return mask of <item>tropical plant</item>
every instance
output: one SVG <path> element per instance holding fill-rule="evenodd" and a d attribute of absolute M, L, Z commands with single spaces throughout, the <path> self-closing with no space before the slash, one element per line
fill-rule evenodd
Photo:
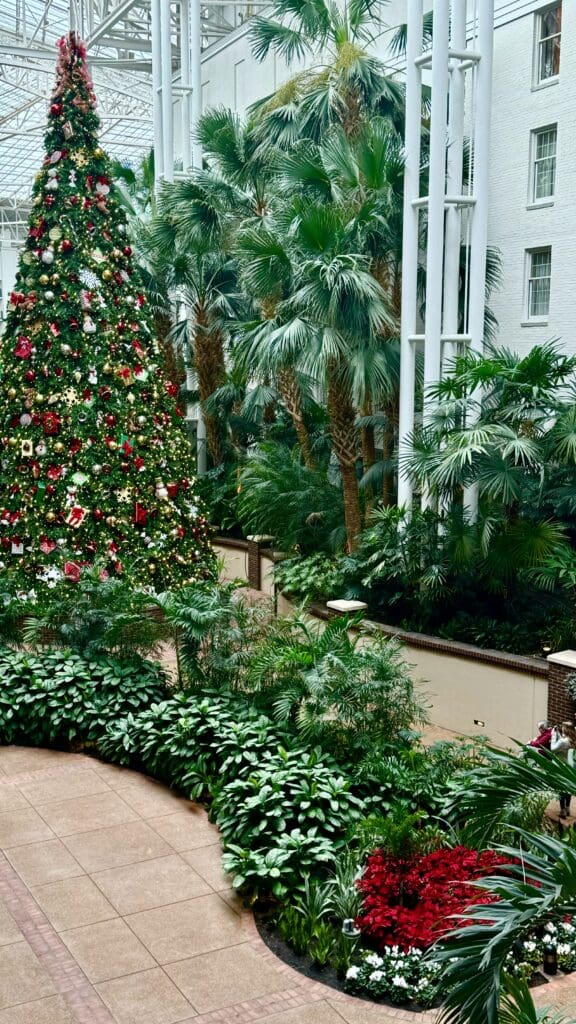
<path fill-rule="evenodd" d="M 397 643 L 363 627 L 359 618 L 335 617 L 323 627 L 299 617 L 274 622 L 251 659 L 247 674 L 247 683 L 255 692 L 259 703 L 272 712 L 278 721 L 293 724 L 306 741 L 319 744 L 351 762 L 399 736 L 426 717 L 422 701 L 417 695 Z"/>

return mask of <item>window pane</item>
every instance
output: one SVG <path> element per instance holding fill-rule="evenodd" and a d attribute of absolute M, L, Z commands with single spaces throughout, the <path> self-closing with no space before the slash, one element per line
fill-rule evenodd
<path fill-rule="evenodd" d="M 554 196 L 555 186 L 557 132 L 556 127 L 535 133 L 534 152 L 533 200 Z"/>
<path fill-rule="evenodd" d="M 544 13 L 541 18 L 541 27 L 540 38 L 542 39 L 560 33 L 561 29 L 561 21 L 562 7 L 561 4 L 556 7 Z"/>
<path fill-rule="evenodd" d="M 558 75 L 560 68 L 560 37 L 556 36 L 540 43 L 540 71 L 539 73 L 540 81 Z"/>
<path fill-rule="evenodd" d="M 528 316 L 533 317 L 547 316 L 549 312 L 551 267 L 551 249 L 530 253 L 530 268 L 528 287 Z"/>

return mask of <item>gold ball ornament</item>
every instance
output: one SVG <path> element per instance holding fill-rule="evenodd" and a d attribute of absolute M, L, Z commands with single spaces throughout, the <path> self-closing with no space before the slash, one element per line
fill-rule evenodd
<path fill-rule="evenodd" d="M 115 526 L 116 522 L 116 517 L 112 516 L 108 516 L 107 518 L 106 516 L 106 524 L 111 527 Z"/>
<path fill-rule="evenodd" d="M 146 438 L 144 435 L 140 434 L 141 435 L 138 435 L 136 440 L 139 445 L 144 445 L 146 442 Z"/>
<path fill-rule="evenodd" d="M 111 364 L 107 363 L 105 363 L 102 368 L 102 370 L 105 374 L 109 374 L 113 372 L 113 368 Z"/>
<path fill-rule="evenodd" d="M 17 393 L 16 389 L 12 387 L 13 388 L 9 388 L 7 393 L 9 398 L 11 399 L 15 399 L 17 395 Z"/>
<path fill-rule="evenodd" d="M 108 282 L 112 280 L 113 276 L 112 272 L 109 268 L 105 268 L 102 273 L 102 277 L 104 281 Z"/>
<path fill-rule="evenodd" d="M 56 517 L 55 513 L 53 512 L 47 512 L 45 516 L 45 520 L 49 523 L 51 523 L 55 521 Z"/>
<path fill-rule="evenodd" d="M 108 444 L 108 448 L 113 451 L 117 449 L 118 448 L 118 444 L 114 441 L 110 441 Z"/>
<path fill-rule="evenodd" d="M 51 283 L 54 284 L 58 284 L 60 281 L 60 277 L 59 273 L 55 273 L 51 275 Z"/>
<path fill-rule="evenodd" d="M 54 451 L 58 453 L 60 453 L 64 451 L 64 444 L 59 441 L 54 444 Z"/>
<path fill-rule="evenodd" d="M 39 281 L 42 286 L 46 286 L 50 283 L 50 279 L 49 275 L 45 274 L 43 274 L 39 276 Z"/>
<path fill-rule="evenodd" d="M 35 401 L 39 404 L 43 404 L 46 399 L 46 397 L 43 393 L 37 392 L 34 397 Z"/>
<path fill-rule="evenodd" d="M 149 562 L 148 565 L 150 572 L 155 572 L 157 567 L 155 562 Z"/>
<path fill-rule="evenodd" d="M 98 146 L 98 147 L 95 148 L 93 152 L 93 156 L 97 159 L 103 158 L 105 154 L 102 148 Z"/>
<path fill-rule="evenodd" d="M 10 437 L 8 441 L 8 446 L 12 448 L 16 447 L 18 444 L 18 440 L 14 437 Z"/>

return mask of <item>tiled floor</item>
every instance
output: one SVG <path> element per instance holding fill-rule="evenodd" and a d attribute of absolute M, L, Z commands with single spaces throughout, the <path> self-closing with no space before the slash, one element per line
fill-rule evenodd
<path fill-rule="evenodd" d="M 250 913 L 243 910 L 221 868 L 218 835 L 203 810 L 143 776 L 81 756 L 28 748 L 0 747 L 0 1024 L 250 1024 L 396 1024 L 400 1021 L 432 1024 L 434 1013 L 415 1015 L 345 997 L 292 971 L 272 954 L 260 940 Z M 539 1003 L 551 1003 L 576 1020 L 576 985 L 561 983 L 538 992 Z"/>

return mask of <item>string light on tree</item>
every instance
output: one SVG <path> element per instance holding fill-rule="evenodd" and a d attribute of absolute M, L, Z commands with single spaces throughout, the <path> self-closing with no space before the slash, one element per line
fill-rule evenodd
<path fill-rule="evenodd" d="M 98 562 L 109 574 L 130 573 L 135 582 L 162 590 L 214 574 L 208 526 L 196 500 L 190 470 L 192 455 L 183 428 L 177 389 L 158 369 L 159 348 L 127 236 L 125 217 L 111 180 L 109 159 L 96 140 L 99 124 L 84 45 L 71 33 L 60 41 L 55 90 L 49 104 L 44 163 L 35 180 L 28 235 L 9 303 L 6 330 L 0 342 L 2 412 L 0 416 L 0 562 L 3 570 L 16 574 L 25 591 L 52 585 L 61 577 L 75 586 L 84 568 Z"/>

